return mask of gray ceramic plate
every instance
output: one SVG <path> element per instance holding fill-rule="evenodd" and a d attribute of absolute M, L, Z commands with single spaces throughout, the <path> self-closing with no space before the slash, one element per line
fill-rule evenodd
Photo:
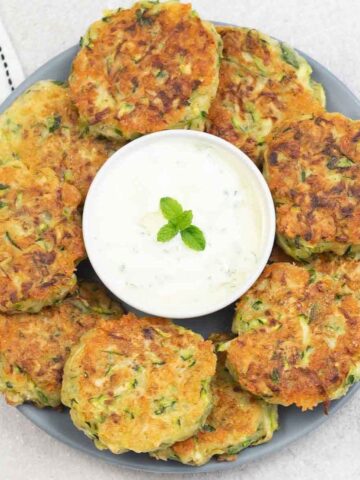
<path fill-rule="evenodd" d="M 253 461 L 278 450 L 306 434 L 320 425 L 327 419 L 321 406 L 314 410 L 304 413 L 294 407 L 286 408 L 280 408 L 280 428 L 270 443 L 245 450 L 239 456 L 235 462 L 225 463 L 218 463 L 214 460 L 202 467 L 194 467 L 186 466 L 171 461 L 166 463 L 154 460 L 147 456 L 130 453 L 116 456 L 108 452 L 100 452 L 95 448 L 90 440 L 73 426 L 67 411 L 60 412 L 48 409 L 40 410 L 30 405 L 24 405 L 19 408 L 21 412 L 35 424 L 55 438 L 73 447 L 105 461 L 127 468 L 159 473 L 180 473 L 213 472 L 233 468 L 248 462 Z M 323 84 L 326 90 L 328 111 L 338 111 L 354 119 L 360 119 L 360 102 L 349 90 L 346 86 L 325 68 L 314 60 L 303 54 L 312 66 L 315 79 Z M 6 109 L 14 100 L 20 94 L 36 81 L 47 79 L 65 80 L 68 76 L 72 60 L 77 51 L 77 47 L 73 47 L 57 56 L 39 69 L 20 85 L 12 95 L 1 105 L 0 111 Z M 178 322 L 206 336 L 211 332 L 231 329 L 232 307 L 213 315 L 201 318 Z M 333 414 L 347 402 L 357 389 L 354 386 L 347 396 L 331 405 L 329 416 Z M 79 267 L 79 274 L 88 278 L 96 277 L 91 267 L 86 261 Z"/>

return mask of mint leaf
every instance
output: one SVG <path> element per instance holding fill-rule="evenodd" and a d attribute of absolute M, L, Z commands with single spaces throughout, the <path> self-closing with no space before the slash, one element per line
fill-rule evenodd
<path fill-rule="evenodd" d="M 169 241 L 177 235 L 178 231 L 177 227 L 171 223 L 169 221 L 169 223 L 163 226 L 159 231 L 157 235 L 157 241 L 162 242 L 167 242 Z"/>
<path fill-rule="evenodd" d="M 171 223 L 175 226 L 181 231 L 187 228 L 191 225 L 193 218 L 193 214 L 191 210 L 187 210 L 189 211 L 184 211 L 183 213 L 176 217 L 170 220 L 170 224 Z"/>
<path fill-rule="evenodd" d="M 185 245 L 194 250 L 199 251 L 203 251 L 206 246 L 206 241 L 203 232 L 197 227 L 192 225 L 187 228 L 181 232 L 181 236 L 183 241 Z"/>
<path fill-rule="evenodd" d="M 163 197 L 160 201 L 160 208 L 164 217 L 168 220 L 171 220 L 177 217 L 183 213 L 183 209 L 182 207 L 178 201 L 172 198 L 168 197 Z"/>

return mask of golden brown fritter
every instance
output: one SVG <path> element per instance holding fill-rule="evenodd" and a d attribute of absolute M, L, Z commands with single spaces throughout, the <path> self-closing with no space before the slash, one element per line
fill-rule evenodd
<path fill-rule="evenodd" d="M 138 318 L 130 314 L 117 321 L 100 322 L 95 328 L 84 335 L 78 345 L 74 347 L 65 367 L 61 401 L 71 409 L 71 417 L 75 425 L 93 439 L 99 449 L 109 449 L 114 453 L 122 453 L 128 450 L 139 452 L 153 451 L 189 437 L 203 425 L 212 405 L 210 382 L 215 372 L 216 359 L 211 342 L 206 341 L 199 335 L 164 319 Z"/>
<path fill-rule="evenodd" d="M 96 139 L 81 128 L 78 123 L 78 114 L 70 99 L 68 88 L 58 82 L 48 81 L 40 81 L 32 86 L 13 103 L 0 117 L 0 147 L 2 152 L 6 149 L 9 155 L 22 161 L 27 167 L 35 169 L 49 167 L 55 171 L 60 179 L 75 185 L 80 191 L 84 200 L 91 182 L 99 169 L 106 160 L 117 147 L 110 142 Z"/>
<path fill-rule="evenodd" d="M 326 113 L 312 118 L 306 118 L 283 126 L 270 138 L 266 156 L 264 171 L 276 205 L 278 242 L 287 253 L 297 259 L 308 259 L 312 254 L 330 251 L 342 256 L 345 252 L 355 254 L 360 251 L 360 121 L 353 121 L 337 113 Z"/>
<path fill-rule="evenodd" d="M 77 264 L 85 255 L 81 227 L 81 219 L 77 209 L 81 199 L 79 191 L 72 185 L 60 182 L 54 171 L 49 168 L 44 168 L 31 172 L 20 160 L 2 157 L 0 164 L 0 313 L 34 312 L 61 299 L 74 288 L 76 281 L 74 273 Z"/>
<path fill-rule="evenodd" d="M 91 26 L 81 41 L 81 49 L 74 61 L 69 81 L 72 97 L 79 110 L 82 120 L 87 123 L 92 131 L 110 138 L 131 140 L 140 135 L 171 128 L 191 128 L 203 130 L 206 116 L 218 85 L 219 57 L 221 50 L 221 41 L 212 25 L 201 21 L 190 5 L 171 1 L 160 3 L 156 1 L 141 1 L 129 9 L 120 9 L 106 13 L 105 17 Z"/>
<path fill-rule="evenodd" d="M 280 122 L 296 118 L 303 113 L 321 112 L 325 103 L 325 95 L 322 87 L 311 79 L 311 67 L 305 60 L 287 45 L 279 42 L 258 31 L 252 29 L 229 27 L 217 27 L 223 41 L 224 48 L 220 71 L 220 82 L 218 91 L 209 113 L 207 131 L 232 143 L 246 153 L 258 165 L 262 165 L 266 137 Z"/>
<path fill-rule="evenodd" d="M 82 334 L 94 326 L 99 319 L 121 315 L 122 309 L 107 296 L 104 289 L 97 284 L 93 283 L 82 282 L 76 292 L 57 305 L 45 309 L 38 314 L 20 314 L 16 316 L 0 315 L 0 389 L 9 404 L 16 405 L 29 401 L 40 407 L 56 407 L 60 405 L 61 385 L 64 365 L 72 346 L 77 343 Z"/>
<path fill-rule="evenodd" d="M 219 456 L 222 461 L 234 461 L 238 453 L 249 446 L 264 443 L 272 439 L 273 433 L 278 427 L 277 407 L 254 397 L 240 388 L 228 372 L 225 366 L 225 356 L 224 352 L 218 352 L 218 358 L 216 374 L 212 382 L 212 390 L 214 397 L 214 405 L 207 419 L 206 423 L 196 435 L 186 440 L 174 444 L 166 449 L 157 451 L 150 455 L 160 460 L 175 460 L 187 464 L 199 466 L 208 462 L 214 455 Z M 209 338 L 217 345 L 230 339 L 230 335 L 224 334 L 215 334 Z"/>
<path fill-rule="evenodd" d="M 339 257 L 331 258 L 318 258 L 312 265 L 298 266 L 287 263 L 277 263 L 267 266 L 259 280 L 238 302 L 232 330 L 240 335 L 236 339 L 227 344 L 227 367 L 245 390 L 272 403 L 286 406 L 294 404 L 303 409 L 311 409 L 320 403 L 336 399 L 344 395 L 353 383 L 360 379 L 360 263 L 355 260 L 348 260 Z"/>

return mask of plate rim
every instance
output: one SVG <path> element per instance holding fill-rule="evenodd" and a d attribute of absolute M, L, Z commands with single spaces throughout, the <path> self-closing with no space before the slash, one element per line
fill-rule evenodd
<path fill-rule="evenodd" d="M 212 459 L 209 463 L 201 466 L 193 466 L 174 461 L 165 462 L 154 459 L 154 467 L 150 466 L 140 466 L 120 455 L 111 454 L 105 457 L 102 455 L 103 451 L 97 450 L 90 452 L 87 447 L 60 433 L 55 436 L 49 429 L 35 421 L 32 416 L 27 410 L 37 408 L 32 405 L 26 404 L 16 407 L 18 411 L 34 425 L 52 438 L 64 444 L 89 456 L 100 460 L 108 464 L 114 465 L 119 468 L 123 468 L 134 471 L 152 473 L 164 475 L 193 475 L 197 473 L 213 473 L 235 469 L 270 456 L 280 451 L 289 446 L 298 440 L 308 435 L 332 418 L 339 410 L 341 410 L 360 389 L 360 382 L 352 387 L 346 395 L 337 401 L 333 401 L 329 412 L 316 419 L 299 433 L 295 433 L 290 439 L 285 438 L 277 444 L 271 446 L 271 442 L 262 445 L 271 447 L 261 453 L 258 457 L 244 462 L 238 462 L 239 456 L 234 462 L 218 462 Z M 166 467 L 166 469 L 162 471 L 161 466 Z M 117 460 L 121 458 L 121 463 Z M 156 465 L 161 468 L 155 468 Z M 321 405 L 316 408 L 321 408 Z"/>

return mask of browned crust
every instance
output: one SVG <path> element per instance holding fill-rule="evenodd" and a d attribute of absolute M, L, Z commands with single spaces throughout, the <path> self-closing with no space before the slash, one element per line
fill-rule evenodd
<path fill-rule="evenodd" d="M 16 313 L 20 311 L 38 311 L 43 307 L 49 305 L 62 298 L 75 287 L 74 273 L 78 262 L 85 256 L 85 252 L 82 238 L 81 219 L 77 209 L 80 202 L 80 194 L 76 188 L 66 183 L 60 183 L 52 169 L 45 168 L 34 172 L 29 170 L 21 162 L 15 161 L 4 165 L 0 169 L 1 181 L 0 200 L 4 206 L 0 210 L 0 313 Z"/>
<path fill-rule="evenodd" d="M 80 125 L 77 110 L 71 101 L 68 88 L 50 81 L 42 81 L 35 84 L 15 101 L 0 117 L 0 130 L 3 150 L 5 141 L 11 155 L 16 156 L 30 168 L 35 169 L 49 167 L 55 171 L 61 181 L 65 180 L 78 188 L 84 201 L 90 185 L 98 170 L 112 153 L 120 146 L 104 140 L 97 139 L 87 133 Z"/>
<path fill-rule="evenodd" d="M 339 389 L 345 388 L 349 371 L 360 362 L 360 304 L 357 294 L 360 284 L 360 264 L 356 261 L 349 261 L 318 259 L 312 270 L 286 263 L 280 263 L 267 266 L 259 280 L 238 303 L 236 307 L 238 320 L 234 323 L 234 327 L 246 329 L 229 346 L 227 361 L 238 381 L 246 390 L 271 402 L 287 406 L 293 403 L 305 410 L 313 408 L 319 403 L 329 401 Z M 257 326 L 247 330 L 245 324 L 252 321 L 257 322 Z M 262 301 L 261 307 L 253 308 L 254 302 Z M 261 318 L 262 326 L 256 319 Z"/>
<path fill-rule="evenodd" d="M 182 122 L 194 95 L 203 93 L 212 86 L 218 75 L 218 48 L 216 35 L 206 28 L 198 16 L 192 15 L 192 8 L 190 4 L 169 3 L 144 7 L 140 4 L 135 4 L 132 8 L 115 12 L 91 26 L 86 38 L 86 44 L 80 51 L 73 63 L 70 85 L 72 97 L 82 116 L 91 126 L 104 125 L 119 131 L 118 135 L 128 138 L 169 128 Z M 131 105 L 132 110 L 128 112 L 120 112 L 123 104 Z M 191 65 L 190 72 L 181 73 L 181 65 Z"/>
<path fill-rule="evenodd" d="M 325 113 L 313 118 L 286 124 L 275 133 L 269 142 L 266 156 L 265 171 L 268 183 L 275 201 L 277 217 L 277 233 L 293 241 L 305 241 L 310 248 L 315 247 L 322 242 L 332 242 L 342 245 L 360 246 L 360 121 L 353 121 L 339 114 Z"/>
<path fill-rule="evenodd" d="M 121 308 L 107 297 L 104 289 L 96 284 L 83 282 L 75 293 L 59 305 L 47 308 L 38 314 L 21 314 L 15 316 L 0 315 L 0 368 L 1 374 L 0 385 L 3 381 L 5 388 L 4 394 L 9 404 L 18 404 L 26 400 L 31 400 L 39 406 L 55 406 L 60 405 L 60 396 L 64 364 L 70 353 L 71 348 L 87 330 L 93 327 L 100 318 L 113 316 L 121 314 Z M 37 396 L 38 391 L 42 392 Z"/>
<path fill-rule="evenodd" d="M 77 426 L 88 431 L 89 436 L 93 433 L 88 427 L 92 425 L 96 433 L 96 438 L 106 447 L 116 452 L 128 449 L 140 452 L 155 450 L 172 438 L 176 441 L 183 431 L 194 430 L 203 420 L 210 405 L 209 382 L 215 371 L 216 360 L 211 342 L 203 340 L 201 336 L 175 325 L 168 320 L 153 318 L 137 318 L 133 313 L 122 317 L 121 321 L 112 320 L 101 322 L 92 330 L 82 337 L 80 344 L 74 349 L 65 369 L 62 397 L 65 404 L 72 407 L 71 415 Z M 184 349 L 193 351 L 191 360 L 181 356 Z M 173 408 L 169 405 L 162 407 L 158 402 L 174 400 Z M 101 403 L 92 400 L 101 397 Z M 202 394 L 202 384 L 207 390 Z"/>
<path fill-rule="evenodd" d="M 279 46 L 274 46 L 269 43 L 270 39 L 256 30 L 228 27 L 218 27 L 217 31 L 221 35 L 224 46 L 220 72 L 220 81 L 217 94 L 209 112 L 207 131 L 232 143 L 246 153 L 256 164 L 262 165 L 265 140 L 264 135 L 260 134 L 261 125 L 267 122 L 271 124 L 270 130 L 280 122 L 296 118 L 303 113 L 322 112 L 323 108 L 315 98 L 310 86 L 301 83 L 296 74 L 296 69 L 282 60 Z M 253 60 L 244 58 L 244 54 L 249 54 L 254 56 L 262 62 L 266 72 L 264 76 Z M 254 110 L 261 118 L 252 119 L 252 113 L 248 107 L 249 102 L 253 105 Z M 241 130 L 234 125 L 233 116 L 247 129 Z"/>

